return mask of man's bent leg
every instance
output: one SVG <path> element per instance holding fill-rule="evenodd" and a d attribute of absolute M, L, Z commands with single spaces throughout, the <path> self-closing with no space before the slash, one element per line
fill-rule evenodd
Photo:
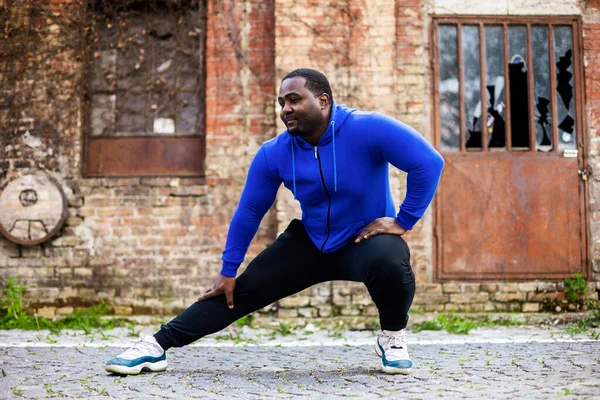
<path fill-rule="evenodd" d="M 397 331 L 405 328 L 408 321 L 408 312 L 412 304 L 415 292 L 415 279 L 410 263 L 410 252 L 408 246 L 401 236 L 387 234 L 379 234 L 358 243 L 351 242 L 338 252 L 335 256 L 336 270 L 346 270 L 348 280 L 364 282 L 373 300 L 379 311 L 381 326 L 383 330 Z"/>
<path fill-rule="evenodd" d="M 384 234 L 380 234 L 358 243 L 350 243 L 336 255 L 336 270 L 342 270 L 347 269 L 349 275 L 346 279 L 364 282 L 379 311 L 382 330 L 378 335 L 375 351 L 381 358 L 381 370 L 386 373 L 393 374 L 407 374 L 411 371 L 412 363 L 407 349 L 405 328 L 408 321 L 408 314 L 415 292 L 415 280 L 410 264 L 410 255 L 408 247 L 404 240 L 399 236 Z"/>
<path fill-rule="evenodd" d="M 295 219 L 276 241 L 259 254 L 249 265 L 247 269 L 237 278 L 234 294 L 234 309 L 228 309 L 225 294 L 200 302 L 196 302 L 167 324 L 162 326 L 160 331 L 155 334 L 156 341 L 165 349 L 184 346 L 204 336 L 221 330 L 243 316 L 262 308 L 280 299 L 296 293 L 317 283 L 330 279 L 326 268 L 321 267 L 323 257 L 308 236 L 301 222 Z"/>

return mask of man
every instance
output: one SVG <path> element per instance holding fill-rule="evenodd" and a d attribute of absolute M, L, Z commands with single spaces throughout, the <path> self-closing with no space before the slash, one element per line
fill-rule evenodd
<path fill-rule="evenodd" d="M 187 345 L 206 335 L 219 331 L 243 316 L 318 283 L 335 280 L 364 282 L 379 311 L 381 327 L 375 349 L 381 360 L 382 372 L 408 374 L 412 365 L 407 349 L 405 328 L 415 291 L 415 280 L 410 264 L 409 248 L 402 237 L 422 216 L 434 196 L 444 163 L 437 151 L 414 130 L 401 122 L 378 113 L 362 112 L 334 103 L 328 79 L 321 73 L 311 69 L 297 69 L 285 76 L 281 83 L 278 101 L 281 106 L 280 116 L 287 128 L 285 132 L 264 143 L 253 159 L 239 204 L 231 222 L 223 256 L 221 273 L 210 290 L 153 336 L 142 336 L 135 346 L 105 364 L 107 371 L 123 374 L 137 374 L 144 368 L 160 372 L 167 368 L 166 349 Z M 244 273 L 236 279 L 236 272 L 263 217 L 273 203 L 282 181 L 300 203 L 303 220 L 293 220 L 285 231 L 250 263 Z M 391 196 L 388 177 L 388 163 L 408 173 L 406 197 L 397 213 Z"/>

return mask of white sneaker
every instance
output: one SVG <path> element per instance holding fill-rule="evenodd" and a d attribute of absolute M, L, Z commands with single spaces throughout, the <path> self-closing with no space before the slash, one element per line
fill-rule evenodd
<path fill-rule="evenodd" d="M 377 355 L 381 357 L 381 371 L 390 374 L 409 374 L 412 366 L 412 362 L 407 351 L 406 338 L 406 330 L 402 330 L 397 333 L 391 334 L 384 331 L 379 332 L 375 348 Z"/>
<path fill-rule="evenodd" d="M 105 366 L 105 371 L 121 374 L 129 374 L 136 375 L 144 370 L 148 370 L 156 372 L 163 371 L 167 368 L 168 364 L 166 360 L 166 353 L 153 336 L 142 334 L 139 335 L 139 340 L 130 348 L 115 358 L 108 361 Z"/>

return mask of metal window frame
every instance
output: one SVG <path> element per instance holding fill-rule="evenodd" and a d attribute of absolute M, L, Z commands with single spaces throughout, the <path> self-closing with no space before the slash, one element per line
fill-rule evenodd
<path fill-rule="evenodd" d="M 528 69 L 533 71 L 533 65 L 531 39 L 531 25 L 548 25 L 549 45 L 549 65 L 554 67 L 554 47 L 553 26 L 558 25 L 568 25 L 572 27 L 573 35 L 573 43 L 574 99 L 577 148 L 585 139 L 582 130 L 584 126 L 583 120 L 584 104 L 583 99 L 585 95 L 583 88 L 584 78 L 582 65 L 581 26 L 581 16 L 472 16 L 451 16 L 437 15 L 432 17 L 431 31 L 432 47 L 431 45 L 432 83 L 434 104 L 433 109 L 434 145 L 441 150 L 441 126 L 439 106 L 440 97 L 439 83 L 438 30 L 439 25 L 449 24 L 457 27 L 457 54 L 459 86 L 459 149 L 451 153 L 461 153 L 488 152 L 487 137 L 484 123 L 487 116 L 487 110 L 482 105 L 482 147 L 468 152 L 465 146 L 466 140 L 464 106 L 465 99 L 463 74 L 464 70 L 462 51 L 462 25 L 477 25 L 479 30 L 480 74 L 480 97 L 483 101 L 485 90 L 485 43 L 484 28 L 488 25 L 497 25 L 503 27 L 504 64 L 506 116 L 505 122 L 506 152 L 513 152 L 511 136 L 512 130 L 510 114 L 510 92 L 508 72 L 508 25 L 522 25 L 526 27 L 527 33 L 527 47 Z M 555 74 L 550 73 L 550 77 L 552 109 L 552 132 L 553 146 L 550 152 L 557 156 L 562 156 L 558 149 L 558 128 L 556 118 L 556 89 Z M 535 121 L 533 117 L 535 108 L 533 96 L 530 96 L 528 105 L 529 111 L 530 147 L 527 152 L 535 154 Z M 529 73 L 528 78 L 528 91 L 532 94 L 534 88 L 533 73 Z"/>

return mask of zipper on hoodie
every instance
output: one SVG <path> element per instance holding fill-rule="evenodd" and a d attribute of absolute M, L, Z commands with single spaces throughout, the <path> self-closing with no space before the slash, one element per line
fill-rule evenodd
<path fill-rule="evenodd" d="M 318 152 L 318 147 L 314 145 L 315 154 L 315 158 L 318 160 L 320 175 L 323 187 L 328 199 L 327 222 L 327 235 L 321 247 L 321 252 L 323 252 L 325 245 L 329 239 L 330 233 L 330 219 L 331 201 L 331 197 L 328 191 L 326 186 L 321 163 L 320 156 Z"/>

